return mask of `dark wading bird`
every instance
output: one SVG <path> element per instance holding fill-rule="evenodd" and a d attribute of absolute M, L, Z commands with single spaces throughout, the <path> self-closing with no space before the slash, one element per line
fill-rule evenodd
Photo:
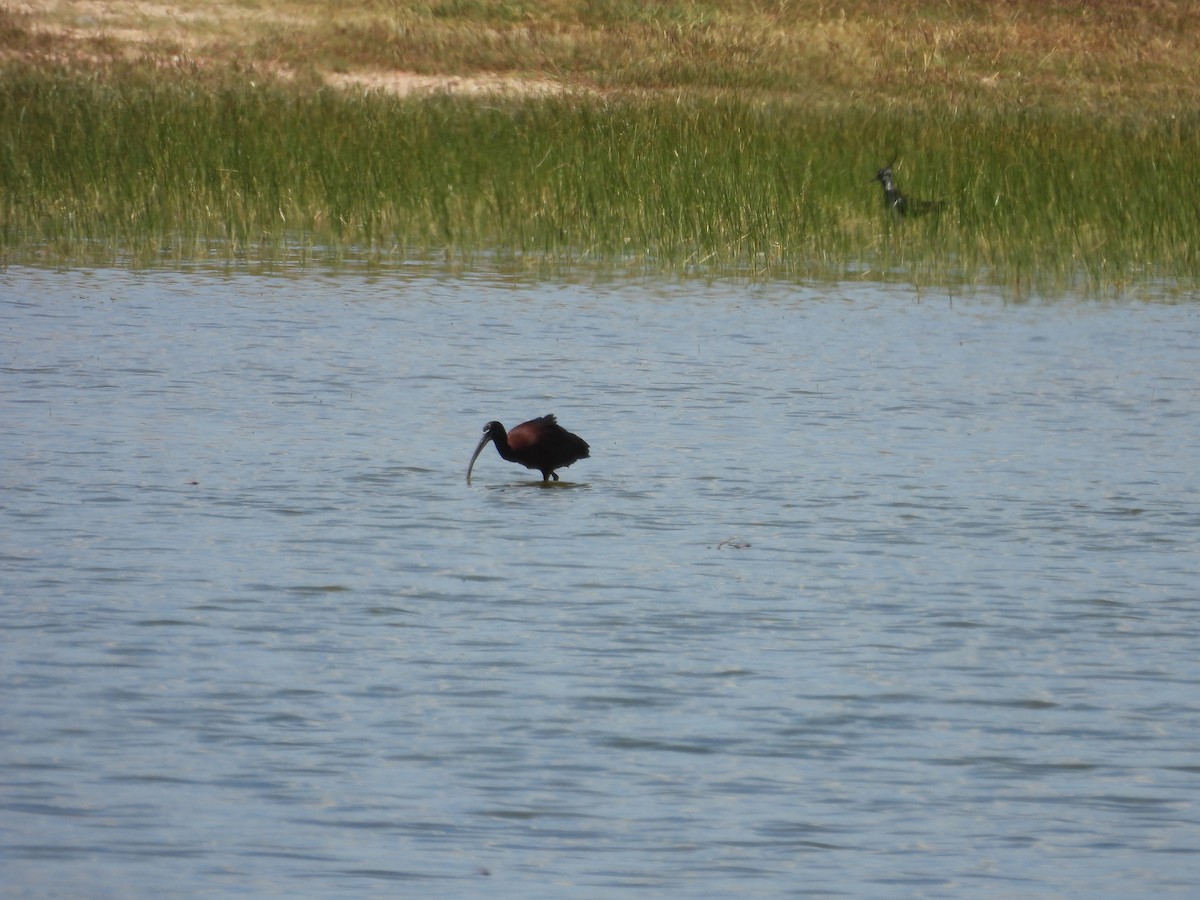
<path fill-rule="evenodd" d="M 897 215 L 901 217 L 920 215 L 941 210 L 944 201 L 939 200 L 928 201 L 910 198 L 901 192 L 895 182 L 892 167 L 896 161 L 894 157 L 885 167 L 878 170 L 873 180 L 881 182 L 884 192 L 885 204 Z"/>
<path fill-rule="evenodd" d="M 581 438 L 558 425 L 555 415 L 551 414 L 522 423 L 507 432 L 501 422 L 493 421 L 484 426 L 483 435 L 471 458 L 467 472 L 467 480 L 469 484 L 474 463 L 488 442 L 493 442 L 502 458 L 542 472 L 543 481 L 560 480 L 554 470 L 569 466 L 578 460 L 589 457 L 589 445 Z"/>

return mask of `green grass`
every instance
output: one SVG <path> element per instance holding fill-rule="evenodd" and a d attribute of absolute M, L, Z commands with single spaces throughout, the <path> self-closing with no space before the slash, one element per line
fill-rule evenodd
<path fill-rule="evenodd" d="M 1141 281 L 1200 278 L 1200 205 L 1194 200 L 1195 160 L 1200 158 L 1200 115 L 1099 117 L 1065 110 L 962 109 L 931 116 L 925 108 L 867 102 L 812 107 L 791 97 L 748 101 L 735 95 L 575 95 L 535 99 L 398 98 L 229 79 L 220 83 L 144 77 L 81 78 L 74 74 L 11 66 L 0 83 L 0 250 L 8 263 L 41 260 L 145 264 L 199 260 L 359 259 L 381 264 L 433 257 L 459 264 L 561 270 L 579 268 L 791 278 L 891 278 L 923 282 L 994 282 L 1018 288 L 1108 290 Z M 945 199 L 945 211 L 925 219 L 899 221 L 886 214 L 873 173 L 897 153 L 900 186 L 914 196 Z"/>
<path fill-rule="evenodd" d="M 1169 0 L 901 0 L 883 5 L 865 0 L 655 0 L 363 0 L 217 0 L 185 11 L 143 2 L 85 7 L 66 1 L 32 8 L 0 5 L 0 260 L 134 264 L 358 259 L 381 265 L 415 259 L 557 271 L 580 268 L 798 278 L 900 278 L 920 282 L 993 282 L 1025 288 L 1105 291 L 1138 282 L 1195 281 L 1200 274 L 1193 164 L 1198 157 L 1200 5 Z M 573 88 L 561 97 L 402 98 L 329 88 L 333 73 L 363 80 L 399 72 L 549 79 Z M 914 196 L 944 199 L 941 215 L 904 222 L 885 215 L 873 172 L 896 153 L 900 185 Z"/>

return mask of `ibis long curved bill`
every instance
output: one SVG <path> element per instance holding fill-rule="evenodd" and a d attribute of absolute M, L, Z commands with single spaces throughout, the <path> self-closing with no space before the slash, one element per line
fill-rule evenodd
<path fill-rule="evenodd" d="M 466 474 L 466 479 L 468 484 L 470 483 L 473 466 L 480 455 L 489 442 L 493 441 L 493 436 L 489 430 L 490 422 L 489 426 L 485 426 L 484 433 L 471 457 Z"/>
<path fill-rule="evenodd" d="M 569 466 L 578 460 L 589 457 L 589 445 L 582 439 L 559 426 L 554 415 L 551 414 L 522 423 L 508 432 L 500 422 L 493 421 L 484 426 L 483 434 L 470 460 L 466 477 L 469 484 L 475 462 L 487 444 L 493 442 L 502 458 L 541 472 L 544 481 L 560 480 L 555 470 Z"/>

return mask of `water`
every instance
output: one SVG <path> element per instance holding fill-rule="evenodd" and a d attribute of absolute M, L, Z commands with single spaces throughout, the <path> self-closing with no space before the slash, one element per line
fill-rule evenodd
<path fill-rule="evenodd" d="M 963 299 L 870 285 L 813 287 L 620 281 L 583 285 L 424 273 L 275 277 L 12 270 L 0 275 L 0 554 L 0 855 L 4 896 L 156 897 L 209 895 L 527 897 L 763 896 L 1104 897 L 1200 893 L 1200 490 L 1200 304 L 1063 302 L 1011 305 L 985 293 Z M 468 487 L 464 471 L 483 424 L 554 413 L 593 448 L 555 487 L 486 449 Z"/>

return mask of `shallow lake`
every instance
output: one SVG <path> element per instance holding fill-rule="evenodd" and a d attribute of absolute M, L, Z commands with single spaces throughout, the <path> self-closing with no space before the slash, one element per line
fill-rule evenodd
<path fill-rule="evenodd" d="M 223 895 L 585 897 L 633 896 L 1100 897 L 1200 892 L 1200 302 L 1008 302 L 985 291 L 962 297 L 881 284 L 801 285 L 619 280 L 576 283 L 416 272 L 273 275 L 13 269 L 0 273 L 0 847 L 5 895 L 119 897 Z M 485 449 L 467 485 L 465 467 L 487 420 L 515 424 L 552 411 L 592 447 L 555 485 Z"/>

